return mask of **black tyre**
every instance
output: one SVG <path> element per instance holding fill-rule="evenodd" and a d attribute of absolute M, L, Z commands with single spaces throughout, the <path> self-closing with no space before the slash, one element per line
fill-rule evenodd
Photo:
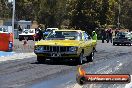
<path fill-rule="evenodd" d="M 117 44 L 118 47 L 120 44 Z"/>
<path fill-rule="evenodd" d="M 19 41 L 21 41 L 23 40 L 19 38 Z"/>
<path fill-rule="evenodd" d="M 38 38 L 36 38 L 35 41 L 38 41 Z"/>
<path fill-rule="evenodd" d="M 45 63 L 46 59 L 42 56 L 37 56 L 37 59 L 38 63 Z"/>
<path fill-rule="evenodd" d="M 82 65 L 83 63 L 83 53 L 80 53 L 80 54 L 79 58 L 76 58 L 76 62 L 78 65 Z"/>
<path fill-rule="evenodd" d="M 92 51 L 90 55 L 86 57 L 88 63 L 89 62 L 93 62 L 94 56 L 94 52 Z"/>
<path fill-rule="evenodd" d="M 129 46 L 131 46 L 131 43 L 129 43 Z"/>
<path fill-rule="evenodd" d="M 115 46 L 115 43 L 113 41 L 113 46 Z"/>

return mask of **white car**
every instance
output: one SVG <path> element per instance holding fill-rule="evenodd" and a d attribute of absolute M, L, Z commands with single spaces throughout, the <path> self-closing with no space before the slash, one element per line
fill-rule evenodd
<path fill-rule="evenodd" d="M 23 29 L 22 33 L 19 34 L 19 41 L 26 40 L 24 39 L 29 40 L 34 40 L 35 30 L 36 29 Z"/>

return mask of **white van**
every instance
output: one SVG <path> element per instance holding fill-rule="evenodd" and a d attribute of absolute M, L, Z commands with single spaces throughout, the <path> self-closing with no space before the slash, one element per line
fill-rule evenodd
<path fill-rule="evenodd" d="M 24 39 L 29 40 L 34 40 L 35 30 L 36 29 L 23 29 L 22 33 L 19 34 L 19 41 L 26 40 Z"/>

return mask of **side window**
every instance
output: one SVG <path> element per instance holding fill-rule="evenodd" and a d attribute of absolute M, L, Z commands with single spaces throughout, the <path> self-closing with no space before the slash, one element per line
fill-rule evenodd
<path fill-rule="evenodd" d="M 84 40 L 87 41 L 88 41 L 88 36 L 85 32 L 84 34 Z"/>
<path fill-rule="evenodd" d="M 91 39 L 90 35 L 88 35 L 85 31 L 84 34 L 84 40 L 87 41 Z"/>

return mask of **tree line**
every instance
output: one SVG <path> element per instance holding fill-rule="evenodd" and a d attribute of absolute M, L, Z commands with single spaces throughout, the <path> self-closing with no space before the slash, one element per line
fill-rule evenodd
<path fill-rule="evenodd" d="M 132 27 L 131 22 L 132 24 L 132 1 L 130 0 L 16 0 L 16 9 L 15 18 L 18 20 L 29 20 L 34 21 L 35 19 L 38 23 L 43 24 L 47 27 L 61 27 L 61 25 L 64 25 L 69 27 L 70 28 L 90 30 L 94 30 L 96 28 L 102 27 L 106 27 L 109 25 L 111 25 L 113 27 L 117 27 L 118 19 L 119 16 L 120 20 L 120 27 L 123 28 L 131 29 Z M 0 0 L 0 13 L 1 11 L 0 17 L 13 17 L 11 16 L 12 10 L 12 6 L 9 2 L 9 4 L 6 4 L 8 0 Z M 121 12 L 119 15 L 119 5 L 120 3 Z"/>

